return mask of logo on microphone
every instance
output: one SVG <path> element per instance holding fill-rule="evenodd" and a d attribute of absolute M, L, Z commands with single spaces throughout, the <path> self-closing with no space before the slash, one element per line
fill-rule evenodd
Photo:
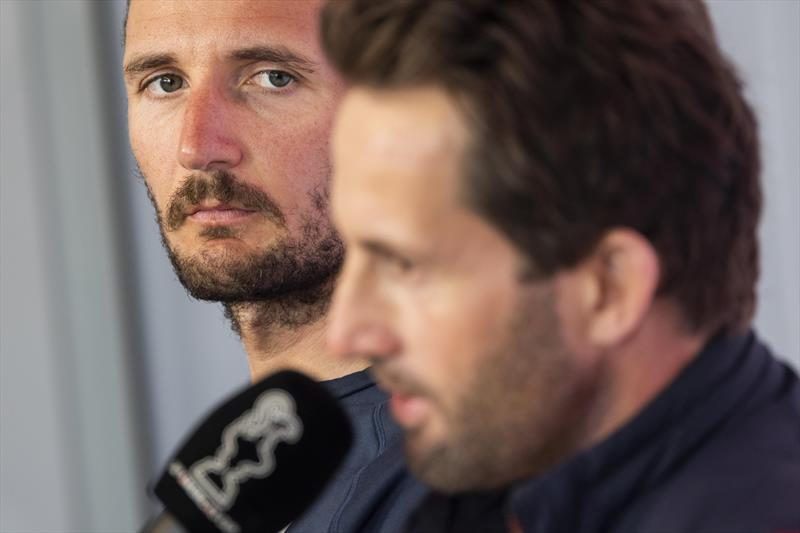
<path fill-rule="evenodd" d="M 303 434 L 302 422 L 296 413 L 296 407 L 293 398 L 283 390 L 273 389 L 261 394 L 251 408 L 226 427 L 222 433 L 222 443 L 213 456 L 207 457 L 196 462 L 187 470 L 178 462 L 173 462 L 168 469 L 190 497 L 222 530 L 233 533 L 239 530 L 238 526 L 231 518 L 221 511 L 230 509 L 236 501 L 241 484 L 253 478 L 265 478 L 275 470 L 275 448 L 281 442 L 296 443 Z M 232 464 L 239 451 L 239 439 L 253 443 L 257 456 L 256 460 L 245 459 Z"/>

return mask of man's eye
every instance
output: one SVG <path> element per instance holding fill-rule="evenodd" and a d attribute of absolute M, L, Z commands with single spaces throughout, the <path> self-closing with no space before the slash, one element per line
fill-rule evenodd
<path fill-rule="evenodd" d="M 412 272 L 415 266 L 413 262 L 403 257 L 397 256 L 393 256 L 385 258 L 385 267 L 395 275 L 406 275 Z"/>
<path fill-rule="evenodd" d="M 149 82 L 146 88 L 149 91 L 155 94 L 160 95 L 172 93 L 184 87 L 184 80 L 179 76 L 171 74 L 165 74 L 158 77 Z"/>
<path fill-rule="evenodd" d="M 276 89 L 280 89 L 285 87 L 296 81 L 296 78 L 290 74 L 286 72 L 278 70 L 268 70 L 260 72 L 254 76 L 254 80 L 260 85 L 266 88 Z"/>

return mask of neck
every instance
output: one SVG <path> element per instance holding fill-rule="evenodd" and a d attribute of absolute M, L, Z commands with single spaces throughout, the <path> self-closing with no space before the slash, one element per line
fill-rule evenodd
<path fill-rule="evenodd" d="M 696 358 L 710 336 L 706 333 L 687 333 L 674 308 L 664 302 L 654 305 L 636 332 L 613 350 L 606 359 L 607 377 L 603 392 L 590 419 L 595 421 L 587 435 L 587 445 L 593 445 L 609 436 L 631 420 L 674 381 L 685 367 Z"/>
<path fill-rule="evenodd" d="M 316 380 L 330 380 L 362 370 L 369 365 L 359 362 L 340 363 L 326 353 L 325 344 L 326 316 L 325 307 L 302 314 L 301 320 L 286 320 L 287 314 L 298 317 L 282 306 L 277 309 L 268 302 L 247 303 L 226 304 L 226 314 L 232 321 L 234 329 L 239 333 L 246 352 L 252 381 L 254 382 L 281 370 L 292 370 L 300 372 Z"/>

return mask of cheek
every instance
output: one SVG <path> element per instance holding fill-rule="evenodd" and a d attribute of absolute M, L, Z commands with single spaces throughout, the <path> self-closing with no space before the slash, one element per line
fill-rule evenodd
<path fill-rule="evenodd" d="M 498 283 L 447 284 L 436 291 L 430 291 L 423 295 L 418 295 L 413 307 L 418 311 L 410 315 L 408 329 L 413 333 L 408 336 L 412 344 L 408 349 L 411 356 L 416 358 L 421 378 L 447 396 L 442 398 L 445 403 L 452 398 L 461 396 L 463 388 L 475 382 L 475 373 L 484 358 L 493 355 L 490 347 L 495 346 L 498 338 L 503 338 L 513 307 L 513 290 Z M 487 287 L 480 292 L 474 288 L 482 286 Z"/>
<path fill-rule="evenodd" d="M 170 194 L 172 185 L 171 170 L 175 165 L 175 152 L 172 148 L 174 144 L 171 139 L 174 132 L 166 128 L 155 128 L 151 126 L 151 122 L 135 113 L 129 113 L 129 134 L 132 152 L 143 175 L 160 208 L 161 208 Z"/>
<path fill-rule="evenodd" d="M 310 123 L 295 125 L 280 132 L 273 130 L 260 136 L 264 141 L 257 150 L 262 154 L 259 158 L 262 175 L 269 181 L 269 192 L 286 211 L 287 216 L 291 217 L 293 212 L 304 213 L 309 210 L 318 211 L 322 208 L 327 209 L 327 201 L 330 172 L 328 147 L 329 121 L 316 121 Z M 326 205 L 318 205 L 315 201 L 315 196 L 325 199 Z"/>
<path fill-rule="evenodd" d="M 258 152 L 250 155 L 256 159 L 261 154 L 268 154 L 270 158 L 280 159 L 283 155 L 287 158 L 296 159 L 297 154 L 318 152 L 327 154 L 327 146 L 335 110 L 335 102 L 326 97 L 304 94 L 273 107 L 251 108 L 241 112 L 237 117 L 239 138 L 247 141 Z"/>

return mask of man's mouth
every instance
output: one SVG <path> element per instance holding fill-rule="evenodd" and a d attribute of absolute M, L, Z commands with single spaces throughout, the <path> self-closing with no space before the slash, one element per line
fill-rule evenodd
<path fill-rule="evenodd" d="M 163 216 L 165 229 L 169 231 L 176 231 L 186 222 L 193 222 L 204 226 L 208 229 L 245 222 L 255 215 L 266 217 L 279 227 L 286 227 L 286 221 L 283 213 L 274 200 L 256 186 L 241 182 L 230 172 L 218 170 L 210 174 L 194 174 L 186 177 L 169 199 L 166 210 Z"/>
<path fill-rule="evenodd" d="M 214 205 L 204 205 L 192 207 L 187 213 L 187 219 L 195 223 L 207 226 L 214 226 L 227 225 L 242 222 L 255 214 L 254 210 L 247 209 L 231 205 L 223 204 L 216 204 Z"/>
<path fill-rule="evenodd" d="M 392 414 L 399 425 L 406 429 L 411 429 L 420 426 L 429 415 L 432 407 L 430 400 L 427 397 L 418 395 L 401 393 L 401 392 L 390 391 L 390 407 Z"/>
<path fill-rule="evenodd" d="M 406 380 L 400 379 L 397 374 L 382 371 L 376 364 L 373 368 L 373 374 L 381 388 L 390 395 L 390 407 L 392 414 L 399 425 L 405 429 L 411 429 L 420 426 L 431 413 L 433 406 L 432 398 Z"/>

